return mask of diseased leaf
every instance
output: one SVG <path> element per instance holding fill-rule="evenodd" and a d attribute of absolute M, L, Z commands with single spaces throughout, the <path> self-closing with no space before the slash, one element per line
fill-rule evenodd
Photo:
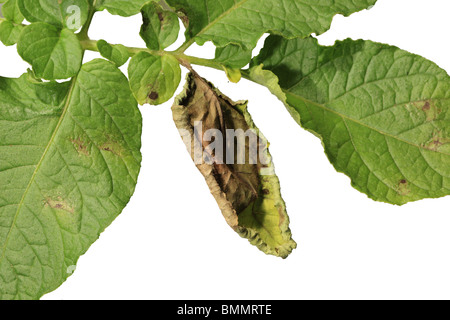
<path fill-rule="evenodd" d="M 61 285 L 72 273 L 79 258 L 120 213 L 128 202 L 134 191 L 140 167 L 141 116 L 124 75 L 112 64 L 104 60 L 94 60 L 84 65 L 76 78 L 70 82 L 60 83 L 53 82 L 35 83 L 27 81 L 27 74 L 18 79 L 0 79 L 0 299 L 37 299 Z"/>
<path fill-rule="evenodd" d="M 167 55 L 162 56 L 152 55 L 146 52 L 140 52 L 131 59 L 128 70 L 131 89 L 139 104 L 143 105 L 145 104 L 158 105 L 168 101 L 175 93 L 181 80 L 181 69 L 179 63 L 174 57 Z"/>
<path fill-rule="evenodd" d="M 450 79 L 446 72 L 428 60 L 391 46 L 372 42 L 347 40 L 330 47 L 320 46 L 314 38 L 287 40 L 277 36 L 269 36 L 260 56 L 255 59 L 253 65 L 263 64 L 265 69 L 272 71 L 279 79 L 280 86 L 286 96 L 288 109 L 302 126 L 320 137 L 330 160 L 337 170 L 346 174 L 352 179 L 353 186 L 373 199 L 399 205 L 424 198 L 435 198 L 450 195 Z"/>
<path fill-rule="evenodd" d="M 128 49 L 124 46 L 119 44 L 115 45 L 112 45 L 108 43 L 104 40 L 99 40 L 97 43 L 97 47 L 99 51 L 100 54 L 107 59 L 113 62 L 119 67 L 123 65 L 129 60 L 130 56 Z"/>
<path fill-rule="evenodd" d="M 97 10 L 102 10 L 106 9 L 109 12 L 114 15 L 118 15 L 126 17 L 132 16 L 138 14 L 144 4 L 153 0 L 90 0 L 91 2 L 95 1 Z"/>
<path fill-rule="evenodd" d="M 180 12 L 187 28 L 186 35 L 188 40 L 193 39 L 201 45 L 208 41 L 213 41 L 216 46 L 223 47 L 231 43 L 250 49 L 255 47 L 259 38 L 266 32 L 278 34 L 288 38 L 307 37 L 313 33 L 320 34 L 326 31 L 330 26 L 333 16 L 340 14 L 348 15 L 374 5 L 376 0 L 259 0 L 206 0 L 202 1 L 182 0 L 167 0 L 166 2 Z"/>
<path fill-rule="evenodd" d="M 0 41 L 6 46 L 11 46 L 16 44 L 17 43 L 20 36 L 22 29 L 23 31 L 23 26 L 21 25 L 17 25 L 10 21 L 7 20 L 0 23 Z"/>
<path fill-rule="evenodd" d="M 170 46 L 177 40 L 180 29 L 178 17 L 174 12 L 165 10 L 158 4 L 153 2 L 150 2 L 143 7 L 141 11 L 143 16 L 143 23 L 140 34 L 149 49 L 154 50 L 162 50 Z"/>
<path fill-rule="evenodd" d="M 87 19 L 89 8 L 89 4 L 87 0 L 38 0 L 40 1 L 32 0 L 16 0 L 21 12 L 27 21 L 32 22 L 45 22 L 60 28 L 66 28 L 72 30 L 79 30 Z"/>
<path fill-rule="evenodd" d="M 292 240 L 289 228 L 289 220 L 283 199 L 281 198 L 279 181 L 275 174 L 270 155 L 267 149 L 268 144 L 266 140 L 255 126 L 247 110 L 247 102 L 241 102 L 235 103 L 221 93 L 205 80 L 194 74 L 189 74 L 184 92 L 178 97 L 172 109 L 174 120 L 184 139 L 188 133 L 187 147 L 200 171 L 203 175 L 227 222 L 239 235 L 247 239 L 265 253 L 285 258 L 296 248 L 296 243 Z M 216 132 L 222 133 L 213 135 L 216 148 L 212 148 L 203 133 Z M 238 143 L 235 143 L 235 135 L 241 132 L 241 137 L 237 136 Z M 196 158 L 200 150 L 200 159 Z"/>
<path fill-rule="evenodd" d="M 77 74 L 81 66 L 83 53 L 80 43 L 77 37 L 71 30 L 59 28 L 50 24 L 44 23 L 34 23 L 25 27 L 20 36 L 17 49 L 20 56 L 26 61 L 32 65 L 34 71 L 38 77 L 48 80 L 63 79 L 69 78 Z"/>

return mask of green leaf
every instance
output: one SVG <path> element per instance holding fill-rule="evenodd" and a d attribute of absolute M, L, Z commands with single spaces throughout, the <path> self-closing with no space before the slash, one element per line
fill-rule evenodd
<path fill-rule="evenodd" d="M 141 11 L 143 16 L 143 23 L 140 34 L 149 49 L 154 50 L 162 50 L 173 44 L 177 39 L 179 34 L 180 28 L 178 17 L 174 12 L 163 10 L 159 4 L 152 2 L 144 6 Z"/>
<path fill-rule="evenodd" d="M 99 10 L 103 10 L 105 9 L 112 14 L 127 17 L 138 14 L 144 4 L 153 0 L 89 0 L 95 2 L 96 2 L 96 8 Z"/>
<path fill-rule="evenodd" d="M 141 116 L 124 75 L 112 64 L 104 60 L 94 60 L 84 65 L 79 74 L 73 81 L 64 83 L 31 83 L 26 80 L 27 75 L 17 79 L 0 78 L 0 287 L 0 300 L 11 299 L 36 299 L 60 286 L 73 272 L 78 259 L 121 212 L 133 194 L 140 167 Z"/>
<path fill-rule="evenodd" d="M 372 42 L 347 40 L 330 47 L 320 46 L 314 38 L 287 40 L 277 36 L 269 36 L 260 56 L 255 59 L 254 65 L 263 64 L 265 69 L 272 71 L 279 79 L 280 86 L 286 96 L 288 108 L 302 126 L 322 139 L 328 157 L 337 170 L 346 174 L 351 178 L 353 186 L 373 199 L 399 205 L 424 198 L 435 198 L 450 195 L 450 79 L 446 72 L 428 60 L 391 46 Z"/>
<path fill-rule="evenodd" d="M 224 67 L 224 70 L 229 80 L 234 83 L 239 83 L 242 77 L 241 70 L 239 69 L 235 69 Z"/>
<path fill-rule="evenodd" d="M 66 28 L 72 30 L 78 30 L 86 22 L 89 10 L 89 3 L 85 0 L 38 0 L 40 1 L 32 0 L 17 0 L 20 11 L 28 22 L 45 22 L 61 28 Z"/>
<path fill-rule="evenodd" d="M 24 27 L 21 25 L 17 25 L 12 22 L 8 20 L 7 20 L 0 23 L 0 41 L 6 46 L 11 46 L 16 44 Z"/>
<path fill-rule="evenodd" d="M 9 0 L 5 2 L 1 8 L 1 11 L 4 17 L 10 21 L 16 23 L 16 24 L 20 24 L 23 22 L 24 18 L 19 9 L 17 0 Z"/>
<path fill-rule="evenodd" d="M 113 62 L 119 67 L 123 65 L 127 62 L 130 57 L 128 50 L 125 46 L 119 44 L 115 45 L 112 45 L 108 43 L 104 40 L 99 40 L 97 43 L 97 47 L 99 51 L 100 54 L 107 59 Z"/>
<path fill-rule="evenodd" d="M 222 47 L 232 43 L 250 49 L 254 48 L 262 35 L 267 32 L 278 34 L 288 38 L 307 37 L 313 33 L 320 34 L 326 31 L 330 26 L 333 16 L 337 14 L 349 15 L 353 13 L 369 7 L 375 4 L 376 0 L 263 0 L 206 0 L 202 1 L 182 0 L 167 0 L 166 2 L 177 10 L 183 18 L 187 27 L 186 36 L 188 40 L 194 39 L 200 46 L 207 41 L 213 41 L 216 46 Z"/>
<path fill-rule="evenodd" d="M 229 45 L 225 47 L 217 47 L 215 55 L 215 60 L 220 63 L 229 68 L 236 69 L 241 69 L 248 65 L 252 58 L 252 50 L 248 50 L 236 45 Z"/>
<path fill-rule="evenodd" d="M 152 55 L 146 52 L 140 52 L 131 59 L 128 70 L 131 88 L 139 104 L 143 105 L 145 104 L 158 105 L 168 101 L 175 93 L 181 80 L 181 69 L 178 62 L 173 56 L 167 55 L 162 56 Z"/>
<path fill-rule="evenodd" d="M 247 102 L 233 102 L 210 84 L 196 74 L 189 74 L 185 89 L 181 95 L 176 98 L 175 104 L 172 108 L 174 120 L 197 167 L 204 177 L 229 226 L 241 236 L 247 239 L 265 253 L 285 258 L 296 248 L 296 244 L 293 240 L 289 228 L 289 218 L 286 211 L 285 204 L 281 196 L 279 181 L 275 174 L 271 157 L 267 149 L 268 142 L 254 124 L 247 110 Z M 213 139 L 206 138 L 203 133 L 213 132 L 215 148 L 209 142 Z M 235 143 L 236 135 L 240 130 L 242 139 L 236 138 L 243 144 Z M 196 159 L 200 148 L 200 158 Z M 252 157 L 251 151 L 255 151 Z"/>
<path fill-rule="evenodd" d="M 277 97 L 281 101 L 286 104 L 286 95 L 279 85 L 279 80 L 277 76 L 273 72 L 263 69 L 263 64 L 255 66 L 252 66 L 248 71 L 249 76 L 252 81 L 262 85 L 268 88 L 271 93 Z"/>
<path fill-rule="evenodd" d="M 34 71 L 38 77 L 48 80 L 61 79 L 67 79 L 77 74 L 81 66 L 83 53 L 80 43 L 76 35 L 71 31 L 67 29 L 59 29 L 58 27 L 44 23 L 34 23 L 25 27 L 21 34 L 18 44 L 18 52 L 21 57 L 32 65 Z"/>
<path fill-rule="evenodd" d="M 220 47 L 216 48 L 215 59 L 213 60 L 222 64 L 229 80 L 234 83 L 238 83 L 241 79 L 242 75 L 240 69 L 241 69 L 248 65 L 252 58 L 252 50 L 248 50 L 236 45 L 229 45 L 225 47 Z"/>

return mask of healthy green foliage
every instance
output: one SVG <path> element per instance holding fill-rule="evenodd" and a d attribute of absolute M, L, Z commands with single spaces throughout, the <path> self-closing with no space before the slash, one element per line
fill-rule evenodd
<path fill-rule="evenodd" d="M 123 65 L 129 60 L 130 56 L 128 49 L 124 46 L 119 44 L 117 45 L 112 45 L 108 43 L 104 40 L 99 40 L 97 43 L 97 47 L 99 51 L 100 54 L 105 58 L 113 62 L 119 67 Z"/>
<path fill-rule="evenodd" d="M 40 1 L 32 0 L 16 0 L 20 11 L 27 21 L 32 22 L 45 22 L 60 28 L 67 28 L 73 30 L 79 29 L 85 22 L 88 16 L 89 6 L 87 0 L 38 0 Z"/>
<path fill-rule="evenodd" d="M 24 17 L 20 11 L 18 4 L 18 0 L 9 0 L 5 2 L 5 3 L 2 7 L 2 13 L 4 17 L 12 22 L 19 24 L 23 22 L 24 18 Z"/>
<path fill-rule="evenodd" d="M 127 17 L 138 14 L 142 6 L 150 0 L 88 0 L 96 5 L 94 6 L 99 10 L 103 10 L 105 9 L 112 14 Z"/>
<path fill-rule="evenodd" d="M 17 43 L 21 33 L 23 29 L 23 25 L 17 25 L 13 22 L 7 20 L 0 23 L 0 41 L 6 46 L 11 46 L 16 44 Z"/>
<path fill-rule="evenodd" d="M 220 63 L 229 68 L 238 69 L 242 69 L 251 61 L 252 57 L 252 50 L 243 49 L 243 48 L 237 45 L 229 45 L 225 47 L 217 47 L 215 55 L 215 60 Z"/>
<path fill-rule="evenodd" d="M 77 37 L 71 30 L 65 29 L 60 29 L 53 25 L 41 22 L 37 22 L 25 27 L 20 36 L 17 47 L 19 55 L 33 66 L 33 69 L 37 76 L 47 80 L 62 79 L 69 78 L 77 74 L 81 66 L 83 54 L 82 48 Z"/>
<path fill-rule="evenodd" d="M 264 33 L 269 31 L 290 38 L 308 36 L 313 33 L 319 34 L 327 31 L 335 14 L 349 15 L 375 4 L 376 0 L 325 0 L 321 1 L 313 0 L 209 0 L 200 1 L 184 0 L 167 0 L 166 2 L 183 15 L 187 29 L 186 36 L 188 40 L 194 39 L 198 44 L 203 44 L 207 41 L 213 41 L 217 46 L 222 47 L 232 43 L 239 45 L 248 49 L 254 48 L 258 40 Z"/>
<path fill-rule="evenodd" d="M 0 78 L 0 299 L 37 299 L 61 285 L 74 270 L 77 260 L 122 211 L 134 192 L 140 168 L 142 119 L 137 104 L 160 105 L 173 97 L 181 81 L 181 65 L 189 71 L 186 87 L 172 107 L 175 125 L 195 137 L 195 122 L 202 120 L 202 129 L 223 132 L 213 143 L 227 142 L 226 155 L 230 154 L 227 130 L 247 131 L 249 137 L 260 136 L 257 146 L 244 139 L 244 151 L 259 150 L 269 161 L 250 162 L 250 154 L 243 163 L 211 161 L 217 158 L 217 151 L 202 138 L 200 148 L 203 163 L 196 163 L 229 226 L 265 253 L 286 258 L 296 246 L 289 229 L 289 219 L 265 139 L 254 124 L 247 108 L 247 102 L 234 102 L 195 72 L 193 64 L 225 71 L 230 81 L 238 83 L 242 76 L 266 87 L 281 100 L 298 123 L 321 139 L 328 157 L 337 170 L 350 176 L 354 187 L 375 200 L 399 205 L 420 199 L 441 197 L 450 194 L 450 79 L 446 72 L 425 59 L 391 46 L 365 41 L 346 40 L 329 47 L 320 46 L 311 35 L 325 32 L 336 14 L 348 15 L 372 6 L 377 0 L 26 0 L 1 0 L 0 39 L 8 47 L 17 43 L 18 54 L 33 67 L 19 79 Z M 145 48 L 132 48 L 89 38 L 89 28 L 96 12 L 105 9 L 112 14 L 128 17 L 142 12 L 143 23 L 140 32 Z M 194 42 L 201 45 L 208 41 L 216 45 L 215 59 L 207 59 L 186 55 L 186 51 Z M 179 38 L 180 21 L 186 26 L 186 41 L 175 51 L 166 50 Z M 253 49 L 265 32 L 270 34 L 260 55 L 253 58 Z M 82 64 L 86 50 L 95 51 L 108 60 L 98 59 Z M 127 78 L 118 70 L 129 61 Z M 187 149 L 196 152 L 195 144 Z"/>

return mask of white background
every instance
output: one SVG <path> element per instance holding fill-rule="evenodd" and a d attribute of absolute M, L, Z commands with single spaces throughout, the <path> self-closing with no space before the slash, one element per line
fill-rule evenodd
<path fill-rule="evenodd" d="M 237 85 L 229 83 L 222 72 L 196 67 L 199 73 L 216 84 L 220 90 L 235 100 L 248 99 L 255 122 L 271 143 L 271 150 L 291 220 L 291 230 L 300 247 L 286 260 L 265 255 L 236 234 L 227 226 L 202 177 L 192 163 L 171 119 L 170 103 L 157 107 L 145 106 L 141 108 L 144 117 L 143 150 L 144 161 L 135 196 L 123 213 L 80 260 L 75 273 L 62 287 L 44 298 L 53 299 L 450 299 L 450 198 L 422 201 L 398 207 L 372 201 L 351 187 L 348 177 L 335 171 L 326 158 L 319 140 L 299 127 L 285 110 L 282 104 L 265 89 L 244 80 Z M 339 38 L 368 39 L 394 45 L 432 60 L 450 72 L 450 4 L 448 0 L 380 0 L 373 9 L 355 14 L 348 18 L 336 17 L 330 31 L 319 37 L 321 44 L 330 45 Z M 103 12 L 96 15 L 90 34 L 92 38 L 139 47 L 144 45 L 138 34 L 141 22 L 141 17 L 121 18 Z M 29 67 L 17 55 L 14 47 L 7 48 L 0 46 L 0 75 L 17 77 Z M 189 49 L 188 54 L 213 57 L 212 46 Z M 86 60 L 98 57 L 95 53 L 87 53 Z"/>

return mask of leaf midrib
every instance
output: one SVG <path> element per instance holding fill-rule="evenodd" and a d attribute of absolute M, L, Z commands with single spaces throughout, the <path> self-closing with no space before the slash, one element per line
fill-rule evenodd
<path fill-rule="evenodd" d="M 374 131 L 384 136 L 386 136 L 407 144 L 409 145 L 425 151 L 430 151 L 439 153 L 450 157 L 450 153 L 443 152 L 438 150 L 434 151 L 435 150 L 430 150 L 421 145 L 418 145 L 394 135 L 380 130 L 348 116 L 338 112 L 328 107 L 324 104 L 321 104 L 305 98 L 286 89 L 282 89 L 285 94 L 299 99 L 308 104 L 314 105 L 326 111 L 334 114 L 338 116 L 344 120 L 348 120 L 366 128 Z M 296 109 L 297 113 L 299 111 Z"/>
<path fill-rule="evenodd" d="M 53 143 L 62 124 L 64 120 L 71 102 L 71 100 L 76 82 L 77 77 L 72 78 L 72 83 L 68 92 L 67 97 L 62 113 L 51 137 L 34 171 L 18 205 L 13 221 L 10 228 L 9 228 L 7 236 L 1 250 L 0 265 L 5 257 L 6 249 L 10 239 L 11 234 L 28 193 L 34 181 L 39 170 L 47 155 L 49 150 Z"/>

